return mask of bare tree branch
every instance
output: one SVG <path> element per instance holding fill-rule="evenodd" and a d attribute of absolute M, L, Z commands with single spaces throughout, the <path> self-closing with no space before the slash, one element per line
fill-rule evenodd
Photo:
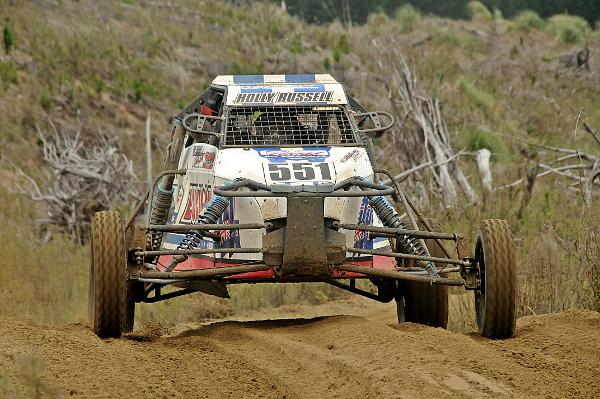
<path fill-rule="evenodd" d="M 37 127 L 38 135 L 42 143 L 42 154 L 47 167 L 43 172 L 44 178 L 37 181 L 13 164 L 16 174 L 15 191 L 27 195 L 35 201 L 43 204 L 47 214 L 48 223 L 71 236 L 74 241 L 83 242 L 88 238 L 91 218 L 95 212 L 113 207 L 118 204 L 128 204 L 140 196 L 139 181 L 133 171 L 132 162 L 119 150 L 111 139 L 101 132 L 94 136 L 93 143 L 83 142 L 79 131 L 69 134 L 60 131 L 53 122 L 49 120 L 50 132 L 45 134 Z"/>
<path fill-rule="evenodd" d="M 436 192 L 441 194 L 445 203 L 450 206 L 457 203 L 459 189 L 471 203 L 477 202 L 477 196 L 461 169 L 457 161 L 461 153 L 456 154 L 450 143 L 448 131 L 443 117 L 440 101 L 422 93 L 417 84 L 417 79 L 411 71 L 405 59 L 399 50 L 400 46 L 392 40 L 384 45 L 374 41 L 374 46 L 380 49 L 380 53 L 389 55 L 389 59 L 386 63 L 381 62 L 377 63 L 383 74 L 391 75 L 389 79 L 385 79 L 391 102 L 396 114 L 404 115 L 403 122 L 397 126 L 402 130 L 409 119 L 418 127 L 418 134 L 404 134 L 395 142 L 401 152 L 405 154 L 409 161 L 407 169 L 396 177 L 403 180 L 410 177 L 420 184 L 434 185 L 433 190 L 425 190 L 415 189 L 416 192 Z M 415 151 L 422 155 L 418 157 L 414 156 Z"/>
<path fill-rule="evenodd" d="M 586 131 L 588 131 L 588 133 L 590 133 L 596 142 L 596 143 L 600 145 L 600 137 L 596 131 L 586 122 L 588 121 L 584 121 L 583 124 Z"/>

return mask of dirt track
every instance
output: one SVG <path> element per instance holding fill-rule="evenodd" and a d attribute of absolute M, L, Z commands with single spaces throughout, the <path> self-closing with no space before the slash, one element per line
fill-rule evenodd
<path fill-rule="evenodd" d="M 393 307 L 389 305 L 374 305 L 333 304 L 295 313 L 296 318 L 283 319 L 287 314 L 281 312 L 262 316 L 281 318 L 273 321 L 220 321 L 207 325 L 179 326 L 170 330 L 146 327 L 125 339 L 101 341 L 84 325 L 70 325 L 59 328 L 45 328 L 10 319 L 0 322 L 0 396 L 31 397 L 38 390 L 43 396 L 116 397 L 295 398 L 338 398 L 521 397 L 600 397 L 600 314 L 592 312 L 574 311 L 556 315 L 528 317 L 518 320 L 518 337 L 508 341 L 488 341 L 473 334 L 465 335 L 408 324 L 399 328 L 393 324 Z M 347 315 L 305 318 L 325 309 L 330 315 L 345 310 Z"/>

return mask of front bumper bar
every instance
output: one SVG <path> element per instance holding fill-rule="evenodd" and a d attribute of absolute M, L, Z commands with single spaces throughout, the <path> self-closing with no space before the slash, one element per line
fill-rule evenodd
<path fill-rule="evenodd" d="M 172 279 L 178 281 L 184 280 L 189 281 L 217 279 L 246 273 L 266 271 L 271 270 L 272 266 L 262 265 L 239 265 L 241 266 L 221 267 L 190 271 L 168 272 L 144 271 L 140 273 L 139 278 L 144 279 L 157 279 L 168 280 Z M 331 271 L 342 271 L 363 274 L 368 276 L 388 278 L 392 279 L 418 282 L 438 285 L 459 286 L 463 286 L 465 282 L 461 279 L 454 279 L 424 275 L 404 271 L 386 270 L 349 264 L 344 264 L 331 268 Z"/>
<path fill-rule="evenodd" d="M 357 197 L 384 196 L 393 194 L 396 189 L 385 185 L 369 182 L 356 178 L 350 178 L 334 185 L 303 185 L 299 186 L 281 185 L 274 185 L 270 186 L 247 179 L 240 179 L 226 186 L 219 187 L 214 189 L 214 194 L 226 197 L 334 197 Z M 349 191 L 353 187 L 357 187 L 362 190 Z M 251 191 L 238 191 L 242 188 L 246 188 Z"/>

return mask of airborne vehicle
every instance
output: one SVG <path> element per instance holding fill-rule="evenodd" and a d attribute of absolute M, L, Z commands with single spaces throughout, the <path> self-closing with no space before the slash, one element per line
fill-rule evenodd
<path fill-rule="evenodd" d="M 216 77 L 209 88 L 175 117 L 162 173 L 126 223 L 116 211 L 97 212 L 92 223 L 90 290 L 90 312 L 93 331 L 100 337 L 115 337 L 132 330 L 136 303 L 150 303 L 198 292 L 227 298 L 229 284 L 322 282 L 383 302 L 397 301 L 398 322 L 412 322 L 446 328 L 448 319 L 448 286 L 461 286 L 475 293 L 477 319 L 481 336 L 508 339 L 515 331 L 515 260 L 512 237 L 505 220 L 483 220 L 474 251 L 469 250 L 462 235 L 442 231 L 434 221 L 423 216 L 389 173 L 375 167 L 371 138 L 380 136 L 396 122 L 387 112 L 368 112 L 329 74 L 310 75 L 229 75 Z M 364 290 L 355 283 L 360 279 L 368 279 L 377 290 Z M 138 223 L 144 208 L 149 209 L 144 223 Z M 397 199 L 402 211 L 396 210 L 389 198 Z M 391 185 L 381 183 L 386 175 Z"/>

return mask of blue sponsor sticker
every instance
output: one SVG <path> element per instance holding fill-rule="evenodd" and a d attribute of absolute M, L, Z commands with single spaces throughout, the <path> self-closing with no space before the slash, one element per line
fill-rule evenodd
<path fill-rule="evenodd" d="M 311 86 L 303 87 L 294 87 L 294 92 L 325 92 L 325 85 L 323 84 L 316 84 Z"/>
<path fill-rule="evenodd" d="M 233 78 L 233 83 L 236 84 L 259 84 L 264 83 L 264 75 L 234 75 Z"/>
<path fill-rule="evenodd" d="M 173 233 L 167 233 L 164 243 L 178 246 L 182 244 L 187 234 Z M 207 239 L 203 239 L 196 244 L 193 249 L 205 249 L 212 248 L 214 243 L 212 240 Z"/>
<path fill-rule="evenodd" d="M 272 88 L 262 87 L 241 87 L 240 92 L 243 93 L 270 93 L 272 92 Z"/>
<path fill-rule="evenodd" d="M 373 210 L 369 203 L 368 197 L 363 197 L 360 208 L 358 219 L 358 225 L 371 226 L 373 223 Z M 373 241 L 370 237 L 368 232 L 364 231 L 356 231 L 354 238 L 354 248 L 373 250 Z M 360 256 L 361 254 L 354 253 L 354 257 Z"/>
<path fill-rule="evenodd" d="M 316 81 L 316 77 L 315 74 L 286 74 L 285 77 L 285 83 L 311 83 Z"/>
<path fill-rule="evenodd" d="M 293 161 L 324 162 L 330 155 L 331 147 L 315 147 L 289 148 L 271 147 L 269 148 L 252 148 L 262 157 L 273 163 L 283 163 Z"/>

